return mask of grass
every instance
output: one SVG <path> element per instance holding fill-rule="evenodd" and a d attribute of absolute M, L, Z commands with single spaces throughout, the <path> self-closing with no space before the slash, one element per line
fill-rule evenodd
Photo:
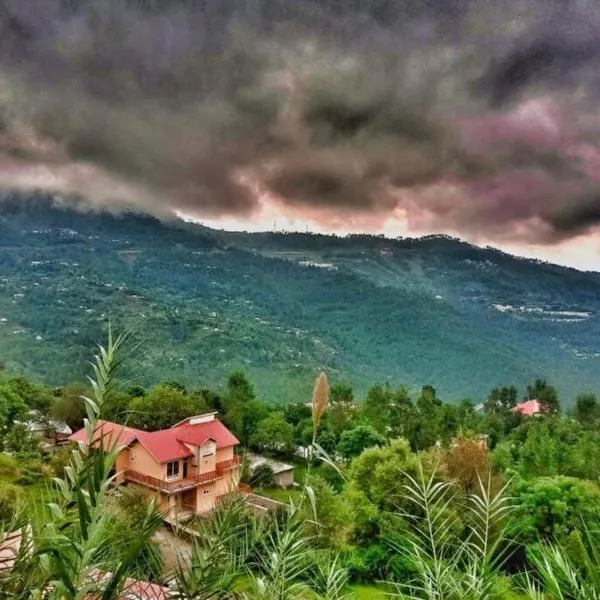
<path fill-rule="evenodd" d="M 385 588 L 381 586 L 377 585 L 355 584 L 347 586 L 349 590 L 353 595 L 356 600 L 385 600 L 386 596 Z"/>

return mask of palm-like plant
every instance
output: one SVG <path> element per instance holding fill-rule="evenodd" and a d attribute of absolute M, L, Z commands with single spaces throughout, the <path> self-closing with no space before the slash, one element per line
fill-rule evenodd
<path fill-rule="evenodd" d="M 63 600 L 73 600 L 90 597 L 105 600 L 117 597 L 139 554 L 161 522 L 161 516 L 152 502 L 135 539 L 130 539 L 117 549 L 106 534 L 110 517 L 107 504 L 107 497 L 113 478 L 111 474 L 118 453 L 117 440 L 108 440 L 96 431 L 105 397 L 111 386 L 117 364 L 117 354 L 127 339 L 123 334 L 114 339 L 110 327 L 107 348 L 100 346 L 100 351 L 92 365 L 94 376 L 89 378 L 92 389 L 92 397 L 83 397 L 87 414 L 85 426 L 88 441 L 72 452 L 71 464 L 65 468 L 65 479 L 55 478 L 59 500 L 49 505 L 51 516 L 35 534 L 25 557 L 16 564 L 3 587 L 10 590 L 12 598 L 59 598 Z"/>
<path fill-rule="evenodd" d="M 491 492 L 490 480 L 485 484 L 480 480 L 480 488 L 477 494 L 470 495 L 461 503 L 462 513 L 467 515 L 471 533 L 457 543 L 457 520 L 454 508 L 459 502 L 455 487 L 451 483 L 438 480 L 434 471 L 429 475 L 425 474 L 420 462 L 417 478 L 403 472 L 408 482 L 404 487 L 405 497 L 412 509 L 399 514 L 403 524 L 404 543 L 390 541 L 390 545 L 407 559 L 415 574 L 412 580 L 406 584 L 395 584 L 397 598 L 420 598 L 429 600 L 490 599 L 497 597 L 496 590 L 499 564 L 505 557 L 500 546 L 506 535 L 506 515 L 511 511 L 511 506 L 505 494 L 506 488 L 495 494 Z"/>
<path fill-rule="evenodd" d="M 569 600 L 573 599 L 582 600 L 600 600 L 600 520 L 590 523 L 582 523 L 582 533 L 570 544 L 568 550 L 563 544 L 543 544 L 535 548 L 529 555 L 536 572 L 536 582 L 529 576 L 526 587 L 526 594 L 533 600 Z"/>

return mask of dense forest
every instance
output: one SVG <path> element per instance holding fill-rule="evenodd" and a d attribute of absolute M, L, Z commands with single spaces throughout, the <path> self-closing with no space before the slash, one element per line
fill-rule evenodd
<path fill-rule="evenodd" d="M 305 234 L 240 234 L 220 232 L 180 221 L 166 223 L 138 215 L 83 214 L 40 198 L 4 197 L 0 203 L 0 358 L 8 371 L 21 372 L 54 387 L 85 378 L 88 354 L 102 335 L 108 317 L 120 328 L 139 331 L 144 350 L 136 381 L 148 388 L 172 377 L 188 386 L 221 387 L 230 372 L 241 368 L 250 375 L 261 397 L 281 405 L 309 396 L 311 379 L 322 368 L 338 380 L 349 381 L 362 396 L 374 381 L 400 381 L 417 390 L 426 381 L 446 400 L 481 402 L 490 387 L 508 385 L 522 387 L 537 377 L 554 380 L 565 406 L 573 403 L 577 394 L 600 387 L 600 275 L 512 257 L 489 248 L 479 248 L 445 237 L 394 240 L 370 236 L 335 237 Z"/>
<path fill-rule="evenodd" d="M 29 521 L 38 553 L 18 567 L 24 570 L 0 587 L 12 590 L 7 597 L 33 598 L 31 590 L 50 581 L 59 589 L 94 565 L 112 572 L 162 582 L 167 575 L 163 559 L 152 537 L 161 520 L 141 498 L 125 493 L 115 514 L 101 504 L 108 485 L 97 473 L 109 473 L 114 455 L 90 453 L 75 461 L 70 449 L 53 452 L 41 447 L 22 424 L 30 418 L 65 420 L 73 429 L 101 417 L 148 430 L 168 427 L 187 416 L 214 409 L 242 442 L 241 454 L 248 448 L 297 464 L 298 487 L 288 492 L 272 490 L 268 472 L 241 475 L 257 492 L 289 502 L 291 507 L 257 532 L 253 520 L 236 498 L 197 525 L 207 546 L 194 548 L 191 569 L 169 574 L 178 598 L 343 598 L 350 593 L 370 599 L 387 592 L 398 598 L 596 598 L 599 578 L 597 550 L 600 515 L 600 403 L 594 394 L 580 393 L 574 405 L 563 412 L 557 390 L 545 380 L 537 379 L 521 391 L 510 385 L 491 389 L 482 405 L 441 402 L 434 387 L 425 385 L 414 395 L 404 386 L 374 385 L 360 398 L 349 384 L 319 376 L 311 399 L 279 407 L 260 399 L 245 372 L 231 372 L 221 393 L 207 388 L 189 388 L 173 379 L 147 389 L 125 378 L 113 383 L 113 367 L 97 368 L 91 387 L 77 383 L 54 389 L 6 372 L 0 382 L 0 477 L 0 527 L 7 529 Z M 539 400 L 542 413 L 528 417 L 512 409 L 524 398 Z M 63 527 L 81 547 L 50 550 Z M 123 362 L 113 359 L 112 347 L 96 359 L 119 362 L 121 368 L 143 349 L 130 346 Z M 63 477 L 65 465 L 71 465 L 63 484 L 53 483 L 51 477 Z M 139 544 L 133 550 L 123 540 L 132 538 Z M 100 539 L 85 536 L 95 526 Z M 40 510 L 53 497 L 52 511 Z M 32 502 L 39 520 L 30 521 Z M 307 458 L 299 458 L 298 449 L 309 450 Z M 275 567 L 270 560 L 282 560 L 286 566 Z M 105 599 L 117 592 L 103 590 Z"/>

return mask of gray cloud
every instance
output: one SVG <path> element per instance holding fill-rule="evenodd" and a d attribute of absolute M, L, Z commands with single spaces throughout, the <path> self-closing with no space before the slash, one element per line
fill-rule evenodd
<path fill-rule="evenodd" d="M 428 220 L 430 228 L 450 228 L 505 237 L 534 235 L 547 242 L 584 232 L 599 222 L 589 204 L 596 186 L 576 147 L 585 143 L 574 122 L 560 121 L 559 142 L 539 143 L 546 133 L 543 114 L 533 119 L 510 117 L 523 101 L 552 97 L 563 115 L 589 116 L 599 88 L 594 66 L 600 47 L 592 36 L 600 11 L 591 3 L 580 2 L 577 8 L 557 0 L 508 1 L 500 7 L 490 0 L 201 0 L 26 0 L 0 0 L 0 185 L 21 190 L 44 188 L 67 195 L 86 196 L 91 206 L 134 207 L 161 215 L 180 210 L 200 216 L 251 215 L 265 191 L 295 211 L 385 215 L 400 207 Z M 442 191 L 448 183 L 458 194 L 424 193 L 429 185 Z M 526 227 L 537 219 L 544 226 Z"/>

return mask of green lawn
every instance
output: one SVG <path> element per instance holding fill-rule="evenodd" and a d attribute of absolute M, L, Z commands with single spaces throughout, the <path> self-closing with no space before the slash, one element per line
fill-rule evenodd
<path fill-rule="evenodd" d="M 348 586 L 351 593 L 356 600 L 384 600 L 386 597 L 384 588 L 380 586 L 361 584 L 356 584 Z"/>

